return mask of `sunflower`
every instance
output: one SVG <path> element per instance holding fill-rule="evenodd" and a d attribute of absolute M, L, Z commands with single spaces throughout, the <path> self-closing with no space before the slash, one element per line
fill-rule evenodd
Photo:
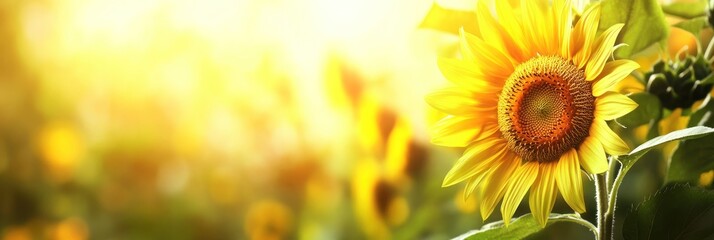
<path fill-rule="evenodd" d="M 520 203 L 528 191 L 530 209 L 539 224 L 544 227 L 559 191 L 570 207 L 577 212 L 585 212 L 581 168 L 591 174 L 604 173 L 608 168 L 606 154 L 621 155 L 629 151 L 627 144 L 609 128 L 605 121 L 620 117 L 635 109 L 637 104 L 624 95 L 608 90 L 639 66 L 631 60 L 610 60 L 615 47 L 614 43 L 624 24 L 612 25 L 596 37 L 601 9 L 598 3 L 590 4 L 573 26 L 572 2 L 555 0 L 550 4 L 546 1 L 521 1 L 520 7 L 511 6 L 509 1 L 495 1 L 495 7 L 479 0 L 476 11 L 478 29 L 473 34 L 460 30 L 461 59 L 439 59 L 438 64 L 444 76 L 456 85 L 427 95 L 427 103 L 448 115 L 432 126 L 432 143 L 450 147 L 466 147 L 465 151 L 445 177 L 443 187 L 466 181 L 466 194 L 476 192 L 480 201 L 480 210 L 483 220 L 489 217 L 498 202 L 503 199 L 500 210 L 507 225 Z"/>

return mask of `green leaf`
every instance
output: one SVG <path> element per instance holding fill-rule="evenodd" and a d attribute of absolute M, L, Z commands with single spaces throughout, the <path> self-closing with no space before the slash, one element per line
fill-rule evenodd
<path fill-rule="evenodd" d="M 623 173 L 630 169 L 634 163 L 651 149 L 658 146 L 671 141 L 691 139 L 703 137 L 709 134 L 714 133 L 714 128 L 705 127 L 703 126 L 697 126 L 684 129 L 671 132 L 671 133 L 654 138 L 640 145 L 634 149 L 627 155 L 619 156 L 618 159 L 623 165 Z"/>
<path fill-rule="evenodd" d="M 418 28 L 438 30 L 458 35 L 461 27 L 468 32 L 476 32 L 476 18 L 475 11 L 467 11 L 452 9 L 448 9 L 440 6 L 435 2 Z"/>
<path fill-rule="evenodd" d="M 712 96 L 707 96 L 700 106 L 690 115 L 690 118 L 688 123 L 688 127 L 699 126 L 703 126 L 714 127 L 714 116 L 711 115 L 714 114 L 714 102 L 711 97 Z"/>
<path fill-rule="evenodd" d="M 668 26 L 665 20 L 662 10 L 656 0 L 603 0 L 601 5 L 602 9 L 602 15 L 600 20 L 599 31 L 603 31 L 613 25 L 619 23 L 625 23 L 624 27 L 621 31 L 616 43 L 623 43 L 628 45 L 628 47 L 623 47 L 618 50 L 615 55 L 620 58 L 626 58 L 633 54 L 641 51 L 653 44 L 659 42 L 666 41 L 668 33 Z"/>
<path fill-rule="evenodd" d="M 695 2 L 683 2 L 679 1 L 671 3 L 672 4 L 662 6 L 662 10 L 667 14 L 676 16 L 687 19 L 690 19 L 703 16 L 706 16 L 707 3 L 706 0 L 700 0 Z"/>
<path fill-rule="evenodd" d="M 649 199 L 643 202 L 638 206 L 625 219 L 623 225 L 623 235 L 626 240 L 646 239 L 710 239 L 714 238 L 714 192 L 682 184 L 671 184 L 664 187 Z"/>
<path fill-rule="evenodd" d="M 636 127 L 650 122 L 651 119 L 656 119 L 660 117 L 661 111 L 661 104 L 659 98 L 656 96 L 646 92 L 639 92 L 627 96 L 634 101 L 639 105 L 636 109 L 629 113 L 617 119 L 616 121 L 626 127 Z"/>
<path fill-rule="evenodd" d="M 535 220 L 533 216 L 529 213 L 517 218 L 513 219 L 507 228 L 503 221 L 499 221 L 487 224 L 478 230 L 473 230 L 463 234 L 453 239 L 454 240 L 468 240 L 491 239 L 522 239 L 543 229 Z M 547 225 L 557 222 L 574 222 L 586 226 L 592 231 L 596 231 L 595 226 L 585 220 L 574 214 L 551 214 L 547 223 Z"/>
<path fill-rule="evenodd" d="M 683 21 L 676 24 L 674 26 L 690 32 L 696 36 L 699 36 L 699 32 L 703 29 L 707 27 L 708 27 L 708 21 L 706 16 L 701 16 L 703 17 L 699 17 L 688 20 Z"/>
<path fill-rule="evenodd" d="M 699 139 L 694 139 L 680 142 L 672 155 L 667 176 L 667 182 L 685 182 L 696 183 L 701 173 L 714 169 L 714 144 L 714 135 L 710 135 Z M 714 126 L 714 102 L 708 96 L 699 109 L 692 113 L 688 125 L 693 126 L 701 125 L 706 126 Z"/>

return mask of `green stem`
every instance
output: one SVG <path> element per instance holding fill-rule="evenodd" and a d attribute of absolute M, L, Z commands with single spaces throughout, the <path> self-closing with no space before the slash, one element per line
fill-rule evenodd
<path fill-rule="evenodd" d="M 616 165 L 617 160 L 612 157 L 608 157 L 609 165 L 608 171 L 604 174 L 606 174 L 606 185 L 607 189 L 611 189 L 613 182 L 613 181 Z M 611 191 L 610 194 L 612 193 Z"/>
<path fill-rule="evenodd" d="M 625 166 L 622 166 L 614 180 L 611 190 L 611 193 L 609 197 L 608 206 L 605 216 L 607 224 L 614 230 L 614 218 L 616 206 L 617 195 L 619 191 L 619 188 L 629 168 Z"/>
<path fill-rule="evenodd" d="M 596 239 L 602 240 L 609 239 L 606 237 L 610 236 L 609 231 L 610 228 L 607 223 L 605 217 L 605 212 L 609 207 L 607 206 L 608 202 L 607 180 L 605 174 L 597 174 L 595 177 L 596 181 L 595 182 L 596 187 L 597 207 L 598 238 Z"/>

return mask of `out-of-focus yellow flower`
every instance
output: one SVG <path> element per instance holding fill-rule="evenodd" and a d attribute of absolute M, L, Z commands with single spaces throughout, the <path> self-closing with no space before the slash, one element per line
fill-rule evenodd
<path fill-rule="evenodd" d="M 9 227 L 3 230 L 4 233 L 2 239 L 5 240 L 30 240 L 34 239 L 31 231 L 30 228 L 22 226 L 18 226 L 16 227 Z"/>
<path fill-rule="evenodd" d="M 495 6 L 490 6 L 484 1 L 479 1 L 476 13 L 480 32 L 470 33 L 461 30 L 461 47 L 462 59 L 439 59 L 439 67 L 446 78 L 457 85 L 431 94 L 426 98 L 430 105 L 450 115 L 434 126 L 432 142 L 449 147 L 467 147 L 466 151 L 445 177 L 443 185 L 448 186 L 465 181 L 468 192 L 476 191 L 481 200 L 481 215 L 485 219 L 490 215 L 498 202 L 502 198 L 501 210 L 505 223 L 509 223 L 517 207 L 529 190 L 529 205 L 537 222 L 544 227 L 559 191 L 570 207 L 579 212 L 585 212 L 580 166 L 590 173 L 596 174 L 606 171 L 608 166 L 605 154 L 620 155 L 629 152 L 627 144 L 609 128 L 605 121 L 622 116 L 636 108 L 637 104 L 622 94 L 610 91 L 611 87 L 640 66 L 632 60 L 609 61 L 616 38 L 624 24 L 612 25 L 597 38 L 597 32 L 601 9 L 598 3 L 590 4 L 573 28 L 572 1 L 556 0 L 551 5 L 546 1 L 528 1 L 516 11 L 507 1 L 495 1 Z"/>
<path fill-rule="evenodd" d="M 355 170 L 352 181 L 352 190 L 355 204 L 354 208 L 360 224 L 369 239 L 387 239 L 391 237 L 390 226 L 397 226 L 403 223 L 409 215 L 409 205 L 405 198 L 401 195 L 400 190 L 395 184 L 390 182 L 382 176 L 381 170 L 375 160 L 365 160 L 360 163 Z"/>
<path fill-rule="evenodd" d="M 678 53 L 683 53 L 683 56 L 690 55 L 696 55 L 698 51 L 698 42 L 697 37 L 690 32 L 677 27 L 669 27 L 669 36 L 667 40 L 668 53 L 670 58 L 673 59 L 677 56 Z"/>
<path fill-rule="evenodd" d="M 293 229 L 293 216 L 289 208 L 282 203 L 274 200 L 262 200 L 252 205 L 246 215 L 244 227 L 247 236 L 252 240 L 268 240 L 287 239 L 290 235 Z"/>
<path fill-rule="evenodd" d="M 363 92 L 364 82 L 358 72 L 352 69 L 337 55 L 333 54 L 328 57 L 325 68 L 325 86 L 327 91 L 326 95 L 331 104 L 338 109 L 346 109 L 350 110 L 359 103 Z"/>
<path fill-rule="evenodd" d="M 88 229 L 85 222 L 81 219 L 77 218 L 69 218 L 60 222 L 54 226 L 53 230 L 49 239 L 58 240 L 81 240 L 88 239 L 89 234 Z"/>
<path fill-rule="evenodd" d="M 215 169 L 210 175 L 208 186 L 209 193 L 211 198 L 215 203 L 225 205 L 229 205 L 235 203 L 238 199 L 238 194 L 236 190 L 236 184 L 237 179 L 232 176 L 234 176 L 230 171 L 226 171 L 222 169 Z"/>
<path fill-rule="evenodd" d="M 84 142 L 77 129 L 73 126 L 67 123 L 59 122 L 55 122 L 47 125 L 39 132 L 38 143 L 41 155 L 46 165 L 55 179 L 59 181 L 66 180 L 74 174 L 75 167 L 79 165 L 85 150 Z"/>
<path fill-rule="evenodd" d="M 711 170 L 700 174 L 698 185 L 701 187 L 707 187 L 711 185 L 714 180 L 714 170 Z"/>
<path fill-rule="evenodd" d="M 393 181 L 402 184 L 406 184 L 418 174 L 426 164 L 428 152 L 415 138 L 413 134 L 411 125 L 403 118 L 399 118 L 396 123 L 388 139 L 385 160 L 386 177 Z"/>
<path fill-rule="evenodd" d="M 383 156 L 387 139 L 395 126 L 397 120 L 397 116 L 394 111 L 379 103 L 376 97 L 372 94 L 366 93 L 360 100 L 358 108 L 358 132 L 360 142 L 366 153 L 373 154 L 379 157 Z"/>
<path fill-rule="evenodd" d="M 309 177 L 305 185 L 305 199 L 309 209 L 322 213 L 328 213 L 338 207 L 339 203 L 342 199 L 341 193 L 342 185 L 333 178 L 327 175 L 326 173 L 318 172 Z"/>
<path fill-rule="evenodd" d="M 454 202 L 458 210 L 465 213 L 472 213 L 476 211 L 478 207 L 477 200 L 476 198 L 472 197 L 465 197 L 466 195 L 465 190 L 467 189 L 462 189 L 455 195 Z"/>

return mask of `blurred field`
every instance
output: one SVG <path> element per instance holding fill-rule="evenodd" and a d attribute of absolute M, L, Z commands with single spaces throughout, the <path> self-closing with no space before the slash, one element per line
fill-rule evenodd
<path fill-rule="evenodd" d="M 436 55 L 453 53 L 454 36 L 417 28 L 433 1 L 237 0 L 192 1 L 44 0 L 33 1 L 7 0 L 0 2 L 0 219 L 0 240 L 54 239 L 445 239 L 482 225 L 474 199 L 463 200 L 459 187 L 440 189 L 442 178 L 461 151 L 434 147 L 428 143 L 427 124 L 440 117 L 426 107 L 422 96 L 445 82 L 435 65 Z M 590 238 L 588 231 L 577 226 L 559 224 L 534 238 L 555 237 Z M 626 188 L 654 191 L 659 184 L 642 180 L 640 185 L 623 186 L 623 199 L 628 199 Z M 592 182 L 586 185 L 587 219 L 593 219 Z M 553 212 L 569 211 L 560 199 Z M 515 215 L 529 211 L 524 205 Z M 644 194 L 632 193 L 636 201 Z"/>

